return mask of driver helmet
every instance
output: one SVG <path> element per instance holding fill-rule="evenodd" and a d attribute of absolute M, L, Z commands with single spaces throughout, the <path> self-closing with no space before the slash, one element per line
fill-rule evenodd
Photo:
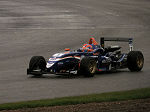
<path fill-rule="evenodd" d="M 84 44 L 82 48 L 82 51 L 85 52 L 92 52 L 93 51 L 93 47 L 92 44 Z"/>

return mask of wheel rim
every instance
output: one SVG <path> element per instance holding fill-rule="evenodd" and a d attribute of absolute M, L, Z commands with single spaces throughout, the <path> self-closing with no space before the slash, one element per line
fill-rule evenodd
<path fill-rule="evenodd" d="M 138 57 L 137 60 L 137 65 L 140 69 L 143 65 L 143 59 L 140 57 Z"/>
<path fill-rule="evenodd" d="M 93 62 L 91 62 L 89 68 L 91 74 L 92 72 L 92 75 L 95 71 L 95 63 Z"/>

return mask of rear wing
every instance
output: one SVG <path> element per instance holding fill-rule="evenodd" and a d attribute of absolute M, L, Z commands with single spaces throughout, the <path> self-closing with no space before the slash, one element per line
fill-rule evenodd
<path fill-rule="evenodd" d="M 100 40 L 100 44 L 103 49 L 104 47 L 105 41 L 115 41 L 124 42 L 128 42 L 129 44 L 130 51 L 133 51 L 133 38 L 115 38 L 111 37 L 113 38 L 109 37 L 101 37 Z"/>

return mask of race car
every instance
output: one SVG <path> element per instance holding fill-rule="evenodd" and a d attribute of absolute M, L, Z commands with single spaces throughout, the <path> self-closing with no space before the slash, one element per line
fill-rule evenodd
<path fill-rule="evenodd" d="M 53 55 L 49 58 L 47 62 L 43 56 L 33 56 L 30 61 L 29 66 L 27 70 L 27 74 L 30 75 L 39 76 L 43 74 L 53 74 L 60 75 L 81 74 L 87 77 L 93 77 L 96 72 L 107 71 L 113 71 L 118 69 L 127 68 L 132 72 L 136 72 L 140 71 L 143 67 L 144 63 L 144 57 L 141 51 L 134 51 L 133 48 L 133 39 L 131 38 L 117 38 L 101 37 L 100 40 L 100 44 L 98 44 L 94 38 L 90 38 L 89 43 L 85 44 L 80 48 L 74 51 L 70 51 L 70 48 L 64 50 L 66 51 L 59 53 L 57 53 Z M 121 51 L 121 47 L 119 46 L 109 46 L 105 47 L 105 41 L 111 41 L 128 42 L 129 44 L 129 48 L 130 48 L 128 53 L 122 53 Z"/>

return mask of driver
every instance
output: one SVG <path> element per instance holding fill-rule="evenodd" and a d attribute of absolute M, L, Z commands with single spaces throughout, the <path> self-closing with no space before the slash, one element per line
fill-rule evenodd
<path fill-rule="evenodd" d="M 98 44 L 95 40 L 94 38 L 90 38 L 89 43 L 88 44 L 84 44 L 82 48 L 81 49 L 82 52 L 92 52 L 95 48 L 96 44 L 97 46 Z"/>
<path fill-rule="evenodd" d="M 82 52 L 91 52 L 95 49 L 93 49 L 93 45 L 91 44 L 84 44 L 82 48 L 81 49 Z"/>

